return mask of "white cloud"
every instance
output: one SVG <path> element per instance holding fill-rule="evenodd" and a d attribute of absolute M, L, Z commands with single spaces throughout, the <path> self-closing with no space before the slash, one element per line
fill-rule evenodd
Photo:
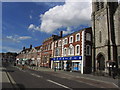
<path fill-rule="evenodd" d="M 32 19 L 32 15 L 29 15 L 29 18 Z"/>
<path fill-rule="evenodd" d="M 31 39 L 33 37 L 27 36 L 21 36 L 15 35 L 13 36 L 6 36 L 6 39 L 8 39 L 15 42 L 20 42 L 22 40 Z"/>
<path fill-rule="evenodd" d="M 40 27 L 38 26 L 33 25 L 35 24 L 30 24 L 28 28 L 28 29 L 33 31 L 34 32 L 36 30 L 40 30 Z"/>
<path fill-rule="evenodd" d="M 29 29 L 35 30 L 39 30 L 47 33 L 51 33 L 58 29 L 59 28 L 63 27 L 66 28 L 72 27 L 76 27 L 82 24 L 90 24 L 91 12 L 92 11 L 91 8 L 91 2 L 88 0 L 86 0 L 90 2 L 84 2 L 84 0 L 81 0 L 81 2 L 76 2 L 79 0 L 75 0 L 73 3 L 73 0 L 66 0 L 65 4 L 64 5 L 56 6 L 50 9 L 46 12 L 44 14 L 40 15 L 41 21 L 41 25 L 38 27 L 34 26 L 36 25 L 31 24 L 28 28 Z M 70 32 L 70 30 L 69 30 L 65 31 L 63 32 L 66 33 Z"/>
<path fill-rule="evenodd" d="M 36 25 L 31 24 L 28 28 L 29 29 L 39 30 L 43 32 L 50 33 L 52 33 L 59 28 L 63 27 L 66 28 L 73 27 L 77 27 L 82 24 L 82 25 L 86 24 L 84 25 L 90 24 L 91 20 L 90 22 L 91 18 L 91 10 L 92 12 L 91 7 L 92 9 L 90 0 L 89 2 L 84 2 L 84 0 L 81 0 L 81 2 L 77 2 L 78 1 L 74 2 L 72 1 L 74 0 L 66 0 L 65 4 L 64 5 L 56 6 L 50 9 L 44 13 L 45 14 L 40 15 L 41 19 L 41 25 L 38 27 L 34 26 Z M 69 30 L 65 31 L 63 32 L 66 33 L 70 32 L 70 30 Z"/>
<path fill-rule="evenodd" d="M 1 50 L 8 52 L 20 52 L 22 50 L 14 48 L 5 46 L 4 46 L 0 48 L 2 49 Z"/>
<path fill-rule="evenodd" d="M 35 25 L 31 24 L 30 24 L 28 28 L 29 29 L 34 29 L 35 27 Z"/>
<path fill-rule="evenodd" d="M 29 36 L 22 36 L 18 38 L 18 40 L 22 40 L 31 39 L 31 37 Z"/>
<path fill-rule="evenodd" d="M 72 33 L 72 28 L 68 27 L 66 31 L 63 30 L 63 34 L 65 35 L 71 33 Z"/>

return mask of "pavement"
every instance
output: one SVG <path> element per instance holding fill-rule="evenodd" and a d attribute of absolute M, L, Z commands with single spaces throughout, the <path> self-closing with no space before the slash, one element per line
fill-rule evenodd
<path fill-rule="evenodd" d="M 32 67 L 28 66 L 29 69 L 31 69 L 39 71 L 49 72 L 50 74 L 50 71 L 52 75 L 53 72 L 66 75 L 70 77 L 75 77 L 83 79 L 85 79 L 89 82 L 93 81 L 100 82 L 108 84 L 109 87 L 111 87 L 109 85 L 112 85 L 116 87 L 120 88 L 120 79 L 116 78 L 118 79 L 114 79 L 111 77 L 101 76 L 97 76 L 90 74 L 80 74 L 80 72 L 71 72 L 67 71 L 59 70 L 54 71 L 53 69 L 42 67 L 34 67 L 36 66 Z"/>
<path fill-rule="evenodd" d="M 9 88 L 13 89 L 18 88 L 18 87 L 13 79 L 9 73 L 9 72 L 13 72 L 9 70 L 6 70 L 6 68 L 1 66 L 0 66 L 0 90 L 4 89 L 2 90 L 11 89 Z"/>
<path fill-rule="evenodd" d="M 1 67 L 0 68 L 0 85 L 1 83 L 0 87 L 1 89 L 4 88 L 13 88 L 13 87 L 7 73 L 6 74 L 5 68 Z"/>

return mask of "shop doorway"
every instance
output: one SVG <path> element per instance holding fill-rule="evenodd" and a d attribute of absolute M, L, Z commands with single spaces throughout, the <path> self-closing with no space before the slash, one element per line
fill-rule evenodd
<path fill-rule="evenodd" d="M 97 69 L 100 70 L 104 71 L 105 69 L 105 58 L 103 54 L 99 53 L 97 57 Z"/>
<path fill-rule="evenodd" d="M 66 63 L 66 70 L 69 71 L 72 69 L 72 61 L 70 60 L 69 59 Z"/>

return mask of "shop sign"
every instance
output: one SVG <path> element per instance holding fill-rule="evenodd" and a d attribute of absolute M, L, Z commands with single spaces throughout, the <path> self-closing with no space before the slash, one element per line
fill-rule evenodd
<path fill-rule="evenodd" d="M 82 56 L 74 56 L 70 57 L 60 57 L 52 58 L 50 59 L 54 61 L 63 60 L 82 60 Z"/>

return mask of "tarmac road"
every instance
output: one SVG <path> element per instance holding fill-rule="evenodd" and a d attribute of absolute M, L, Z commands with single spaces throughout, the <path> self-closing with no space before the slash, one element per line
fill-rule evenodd
<path fill-rule="evenodd" d="M 16 85 L 20 88 L 61 88 L 73 90 L 71 89 L 76 88 L 96 88 L 96 87 L 83 83 L 78 82 L 73 80 L 71 80 L 64 78 L 57 77 L 44 72 L 30 70 L 26 69 L 28 70 L 23 70 L 13 67 L 8 67 L 6 68 L 9 73 L 13 79 L 16 83 Z"/>
<path fill-rule="evenodd" d="M 46 89 L 49 88 L 47 89 L 53 88 L 51 89 L 55 88 L 53 89 L 59 88 L 59 89 L 61 88 L 62 90 L 65 89 L 73 90 L 78 89 L 91 89 L 89 90 L 93 89 L 95 90 L 99 88 L 93 85 L 88 84 L 84 82 L 84 83 L 79 80 L 79 81 L 75 78 L 69 77 L 65 77 L 67 76 L 62 74 L 60 75 L 59 73 L 51 72 L 37 71 L 28 69 L 22 70 L 18 68 L 10 66 L 8 66 L 7 65 L 6 70 L 10 75 L 11 76 L 13 81 L 15 82 L 14 84 L 19 88 L 22 90 L 28 88 L 39 88 L 43 89 L 42 88 Z M 103 88 L 101 87 L 102 90 L 106 89 L 108 90 L 108 88 Z"/>

